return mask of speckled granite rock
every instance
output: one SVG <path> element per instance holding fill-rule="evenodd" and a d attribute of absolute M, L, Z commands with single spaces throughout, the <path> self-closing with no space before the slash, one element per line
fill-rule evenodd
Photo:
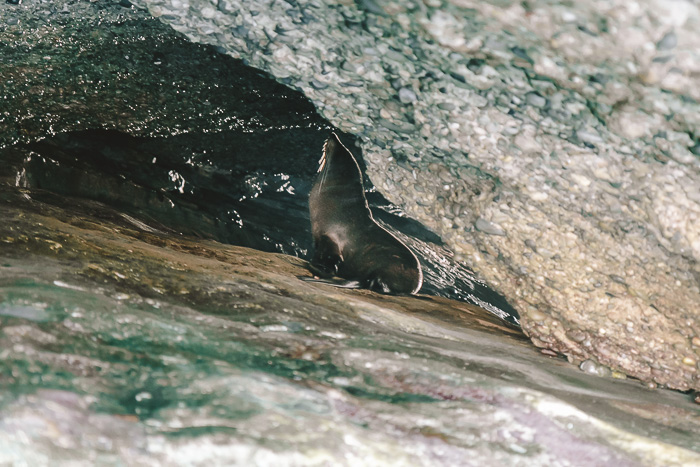
<path fill-rule="evenodd" d="M 638 378 L 679 389 L 700 388 L 700 290 L 698 286 L 700 251 L 700 84 L 699 76 L 700 8 L 693 1 L 589 2 L 566 6 L 537 1 L 524 3 L 504 1 L 344 2 L 330 4 L 317 0 L 274 2 L 139 0 L 134 2 L 195 41 L 214 44 L 305 93 L 330 122 L 359 137 L 372 182 L 391 200 L 441 235 L 466 263 L 515 303 L 523 318 L 523 326 L 535 344 L 564 353 L 575 363 L 590 358 Z"/>

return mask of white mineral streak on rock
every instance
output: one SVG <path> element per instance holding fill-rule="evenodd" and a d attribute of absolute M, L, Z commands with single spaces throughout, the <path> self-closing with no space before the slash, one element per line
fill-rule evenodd
<path fill-rule="evenodd" d="M 330 4 L 315 0 L 280 2 L 136 0 L 194 41 L 214 44 L 307 94 L 325 118 L 359 138 L 371 179 L 389 199 L 442 236 L 461 258 L 501 291 L 523 315 L 525 328 L 536 344 L 564 352 L 576 362 L 592 357 L 600 364 L 680 389 L 700 388 L 697 368 L 682 364 L 689 354 L 697 361 L 700 349 L 689 344 L 700 335 L 700 293 L 698 286 L 700 251 L 700 159 L 691 152 L 700 133 L 700 5 L 689 0 L 594 1 L 565 6 L 539 2 L 495 4 L 479 1 L 423 2 L 418 10 L 401 1 L 381 2 L 380 11 L 348 1 Z M 480 218 L 482 227 L 496 226 L 488 235 L 473 226 Z M 443 181 L 441 170 L 460 175 Z M 671 30 L 676 44 L 661 41 Z M 568 335 L 589 336 L 580 342 Z"/>

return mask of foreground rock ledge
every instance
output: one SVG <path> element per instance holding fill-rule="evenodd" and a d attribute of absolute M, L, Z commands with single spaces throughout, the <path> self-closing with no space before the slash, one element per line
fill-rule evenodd
<path fill-rule="evenodd" d="M 0 287 L 0 337 L 3 384 L 13 390 L 2 394 L 0 461 L 44 464 L 48 458 L 68 462 L 89 459 L 133 465 L 187 465 L 195 451 L 199 462 L 265 464 L 271 462 L 342 463 L 351 459 L 398 465 L 455 465 L 468 459 L 476 465 L 598 465 L 612 461 L 619 465 L 689 465 L 700 462 L 698 411 L 684 394 L 648 389 L 636 382 L 588 376 L 563 360 L 543 356 L 518 331 L 504 326 L 486 311 L 461 303 L 433 297 L 392 297 L 307 283 L 296 277 L 308 274 L 300 259 L 168 234 L 91 201 L 62 198 L 47 192 L 2 188 L 0 195 Z"/>

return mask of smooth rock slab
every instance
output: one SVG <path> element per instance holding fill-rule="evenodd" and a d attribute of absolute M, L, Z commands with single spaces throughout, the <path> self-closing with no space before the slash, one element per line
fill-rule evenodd
<path fill-rule="evenodd" d="M 77 463 L 143 465 L 239 464 L 258 465 L 355 465 L 361 463 L 404 465 L 623 465 L 692 465 L 700 462 L 698 408 L 684 395 L 666 390 L 648 390 L 638 383 L 586 375 L 562 359 L 544 356 L 519 333 L 479 308 L 440 298 L 387 296 L 303 282 L 297 276 L 309 274 L 302 259 L 158 232 L 132 224 L 109 209 L 82 200 L 52 198 L 56 205 L 38 201 L 31 190 L 7 188 L 7 179 L 0 187 L 0 306 L 40 310 L 41 321 L 26 313 L 0 318 L 0 366 L 4 390 L 0 396 L 0 461 L 7 464 L 72 465 Z"/>

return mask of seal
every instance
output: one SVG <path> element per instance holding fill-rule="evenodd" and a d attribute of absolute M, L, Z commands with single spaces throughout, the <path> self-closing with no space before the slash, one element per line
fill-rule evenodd
<path fill-rule="evenodd" d="M 387 294 L 415 294 L 420 290 L 423 280 L 423 273 L 417 257 L 406 245 L 375 221 L 369 208 L 364 192 L 360 167 L 352 154 L 342 143 L 336 134 L 332 133 L 324 145 L 317 175 L 309 196 L 309 206 L 314 248 L 314 253 L 309 268 L 315 275 L 326 280 L 321 281 L 342 287 L 360 287 Z M 335 275 L 348 281 L 343 283 L 331 280 Z"/>

